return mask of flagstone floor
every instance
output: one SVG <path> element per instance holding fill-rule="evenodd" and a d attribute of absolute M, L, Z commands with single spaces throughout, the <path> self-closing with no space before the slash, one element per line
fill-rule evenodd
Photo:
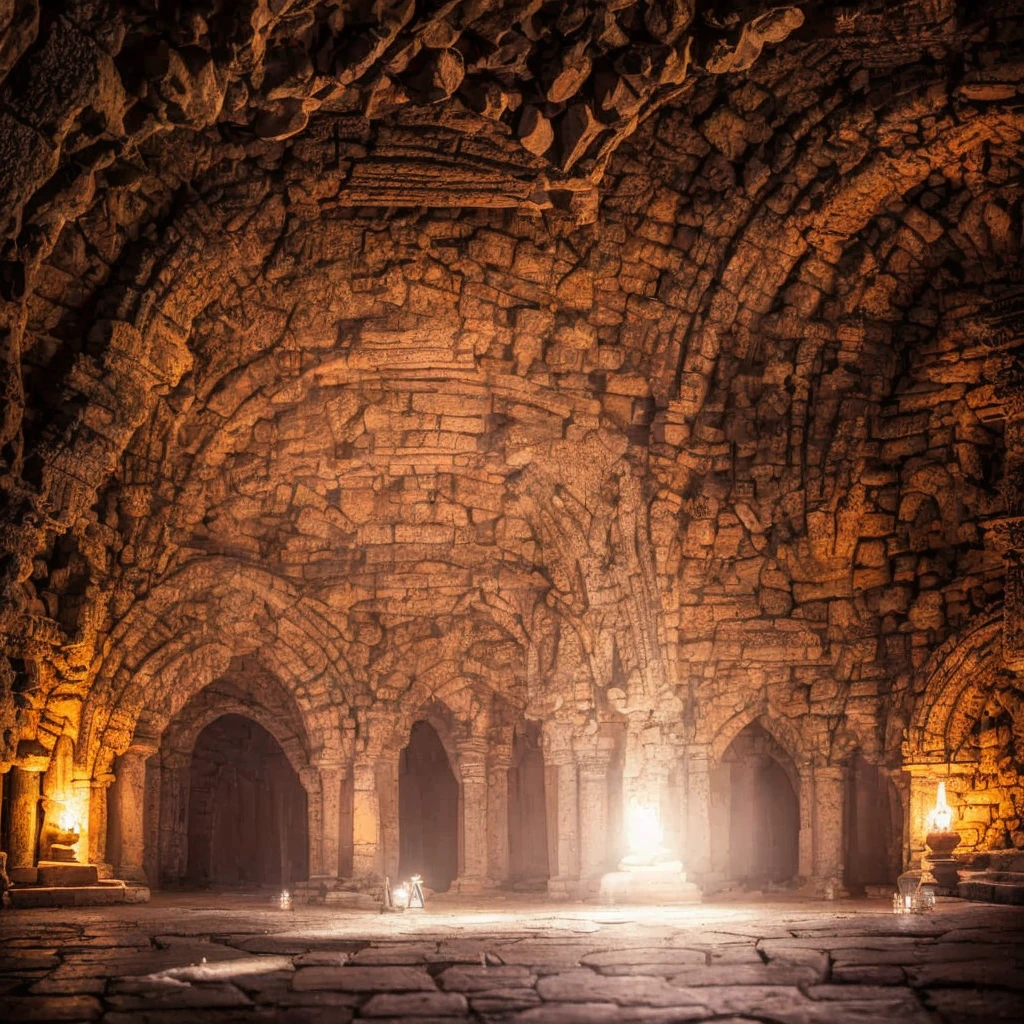
<path fill-rule="evenodd" d="M 644 909 L 502 900 L 435 899 L 425 912 L 390 915 L 317 906 L 281 911 L 265 895 L 157 893 L 148 905 L 73 910 L 23 910 L 0 913 L 0 1020 L 183 1023 L 205 1021 L 329 1022 L 343 1024 L 351 1020 L 440 1022 L 479 1021 L 496 1024 L 690 1021 L 846 1024 L 897 1021 L 906 1024 L 1024 1021 L 1024 916 L 1021 909 L 944 901 L 926 916 L 894 917 L 885 901 L 750 901 Z"/>

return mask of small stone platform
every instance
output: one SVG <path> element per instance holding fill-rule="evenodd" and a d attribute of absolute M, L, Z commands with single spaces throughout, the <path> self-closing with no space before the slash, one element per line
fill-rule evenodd
<path fill-rule="evenodd" d="M 974 901 L 1020 906 L 1024 906 L 1024 851 L 994 851 L 974 855 L 961 870 L 957 894 L 962 898 Z"/>
<path fill-rule="evenodd" d="M 12 908 L 21 909 L 48 907 L 81 907 L 144 903 L 150 899 L 150 890 L 146 886 L 118 880 L 98 880 L 91 884 L 16 886 L 8 892 Z"/>

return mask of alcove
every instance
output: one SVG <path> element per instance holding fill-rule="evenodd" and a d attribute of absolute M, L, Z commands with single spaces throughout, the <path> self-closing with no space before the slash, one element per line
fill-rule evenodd
<path fill-rule="evenodd" d="M 513 762 L 509 772 L 509 876 L 513 887 L 521 889 L 544 889 L 549 875 L 547 821 L 544 762 L 539 739 L 540 732 L 538 723 L 528 722 L 516 728 L 513 743 Z"/>
<path fill-rule="evenodd" d="M 240 887 L 287 886 L 308 876 L 307 797 L 302 784 L 277 741 L 261 725 L 239 714 L 226 714 L 207 725 L 197 736 L 189 772 L 187 884 Z"/>
<path fill-rule="evenodd" d="M 403 878 L 419 873 L 428 887 L 437 891 L 447 890 L 458 873 L 459 831 L 459 788 L 445 749 L 435 728 L 426 721 L 418 721 L 412 727 L 408 744 L 401 753 L 399 764 L 399 874 Z"/>
<path fill-rule="evenodd" d="M 862 895 L 867 885 L 891 885 L 901 871 L 902 811 L 898 794 L 887 771 L 868 761 L 859 750 L 852 755 L 847 768 L 844 808 L 845 866 L 844 886 L 854 895 Z"/>
<path fill-rule="evenodd" d="M 799 831 L 800 825 L 797 772 L 791 759 L 759 722 L 753 722 L 744 728 L 730 743 L 712 777 L 712 812 L 713 862 L 715 870 L 725 881 L 752 888 L 761 888 L 795 881 L 798 874 Z"/>

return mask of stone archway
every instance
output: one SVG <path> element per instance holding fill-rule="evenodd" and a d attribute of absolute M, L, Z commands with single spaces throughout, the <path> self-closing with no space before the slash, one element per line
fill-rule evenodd
<path fill-rule="evenodd" d="M 540 740 L 540 730 L 536 723 L 526 722 L 516 728 L 513 739 L 512 762 L 509 772 L 509 879 L 515 888 L 545 890 L 550 873 L 548 851 L 548 840 L 544 760 Z"/>
<path fill-rule="evenodd" d="M 309 876 L 306 793 L 282 748 L 272 735 L 254 720 L 239 714 L 226 714 L 205 725 L 196 740 L 189 771 L 187 863 L 184 881 L 190 885 L 289 887 Z"/>
<path fill-rule="evenodd" d="M 438 891 L 447 890 L 459 874 L 460 797 L 459 786 L 441 738 L 433 725 L 422 719 L 412 725 L 409 741 L 399 757 L 399 875 L 404 878 L 414 874 L 421 874 L 427 886 Z"/>
<path fill-rule="evenodd" d="M 772 886 L 796 881 L 799 871 L 800 807 L 800 781 L 792 759 L 759 721 L 753 721 L 739 731 L 726 748 L 717 767 L 711 771 L 711 826 L 713 871 L 725 881 L 749 887 Z"/>
<path fill-rule="evenodd" d="M 899 792 L 889 771 L 869 761 L 859 749 L 851 755 L 846 769 L 843 830 L 844 840 L 844 887 L 855 895 L 863 894 L 866 886 L 891 885 L 901 871 L 901 858 L 903 808 Z"/>

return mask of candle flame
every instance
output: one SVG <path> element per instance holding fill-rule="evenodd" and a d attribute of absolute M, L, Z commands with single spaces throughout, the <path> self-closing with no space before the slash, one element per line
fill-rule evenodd
<path fill-rule="evenodd" d="M 936 804 L 929 817 L 929 831 L 938 832 L 951 832 L 953 812 L 946 799 L 945 781 L 941 780 L 938 785 Z"/>

